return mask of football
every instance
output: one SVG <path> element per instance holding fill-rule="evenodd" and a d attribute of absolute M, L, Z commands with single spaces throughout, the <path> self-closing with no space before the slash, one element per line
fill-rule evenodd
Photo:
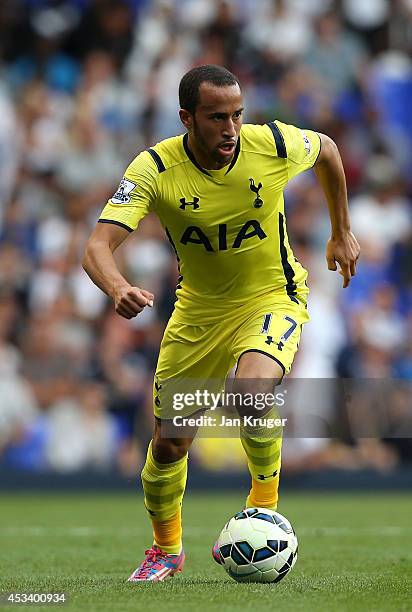
<path fill-rule="evenodd" d="M 286 518 L 277 512 L 263 508 L 247 508 L 232 517 L 222 529 L 217 542 L 221 563 L 229 575 L 235 580 L 239 582 L 277 583 L 287 575 L 297 561 L 298 545 L 297 537 L 291 524 Z"/>

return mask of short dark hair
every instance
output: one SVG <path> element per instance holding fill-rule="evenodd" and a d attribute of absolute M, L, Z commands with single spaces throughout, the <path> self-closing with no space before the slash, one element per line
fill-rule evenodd
<path fill-rule="evenodd" d="M 204 81 L 220 87 L 236 85 L 240 85 L 236 76 L 224 67 L 216 65 L 202 65 L 194 68 L 187 72 L 181 79 L 179 87 L 179 102 L 181 108 L 187 110 L 193 114 L 199 101 L 199 90 L 200 86 Z"/>

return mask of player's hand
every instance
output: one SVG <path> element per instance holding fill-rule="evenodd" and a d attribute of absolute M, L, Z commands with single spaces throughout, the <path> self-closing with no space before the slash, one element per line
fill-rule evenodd
<path fill-rule="evenodd" d="M 134 287 L 127 285 L 116 289 L 114 293 L 115 312 L 127 319 L 135 318 L 146 306 L 152 307 L 153 305 L 154 295 L 151 293 L 138 287 Z"/>
<path fill-rule="evenodd" d="M 340 267 L 339 273 L 343 276 L 343 288 L 346 288 L 349 284 L 351 279 L 356 273 L 356 266 L 360 253 L 360 247 L 355 237 L 352 232 L 349 231 L 338 237 L 332 237 L 328 240 L 326 250 L 326 256 L 328 268 L 330 270 L 337 271 L 337 263 Z"/>

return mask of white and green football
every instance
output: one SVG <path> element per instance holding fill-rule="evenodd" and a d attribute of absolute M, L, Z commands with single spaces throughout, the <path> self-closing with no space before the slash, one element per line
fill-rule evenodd
<path fill-rule="evenodd" d="M 217 547 L 219 552 L 221 563 L 229 575 L 238 582 L 252 582 L 275 583 L 283 579 L 296 563 L 298 550 L 298 540 L 291 523 L 283 516 L 277 512 L 263 508 L 248 508 L 234 515 L 226 524 L 222 530 L 217 541 Z"/>

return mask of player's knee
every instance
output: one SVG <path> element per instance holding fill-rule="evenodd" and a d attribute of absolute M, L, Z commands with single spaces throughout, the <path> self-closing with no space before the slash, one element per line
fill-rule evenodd
<path fill-rule="evenodd" d="M 157 436 L 154 436 L 152 444 L 152 451 L 154 459 L 160 463 L 171 463 L 180 460 L 187 454 L 190 442 L 184 439 L 175 439 L 161 438 Z"/>
<path fill-rule="evenodd" d="M 233 384 L 233 390 L 238 394 L 249 396 L 253 396 L 260 393 L 272 393 L 276 382 L 275 380 L 263 377 L 244 378 L 240 377 L 236 377 Z"/>
<path fill-rule="evenodd" d="M 237 411 L 241 417 L 252 416 L 263 416 L 269 411 L 273 405 L 271 402 L 274 392 L 274 388 L 276 383 L 273 379 L 261 377 L 253 378 L 248 378 L 236 377 L 233 386 L 233 390 L 236 400 L 236 407 Z"/>

